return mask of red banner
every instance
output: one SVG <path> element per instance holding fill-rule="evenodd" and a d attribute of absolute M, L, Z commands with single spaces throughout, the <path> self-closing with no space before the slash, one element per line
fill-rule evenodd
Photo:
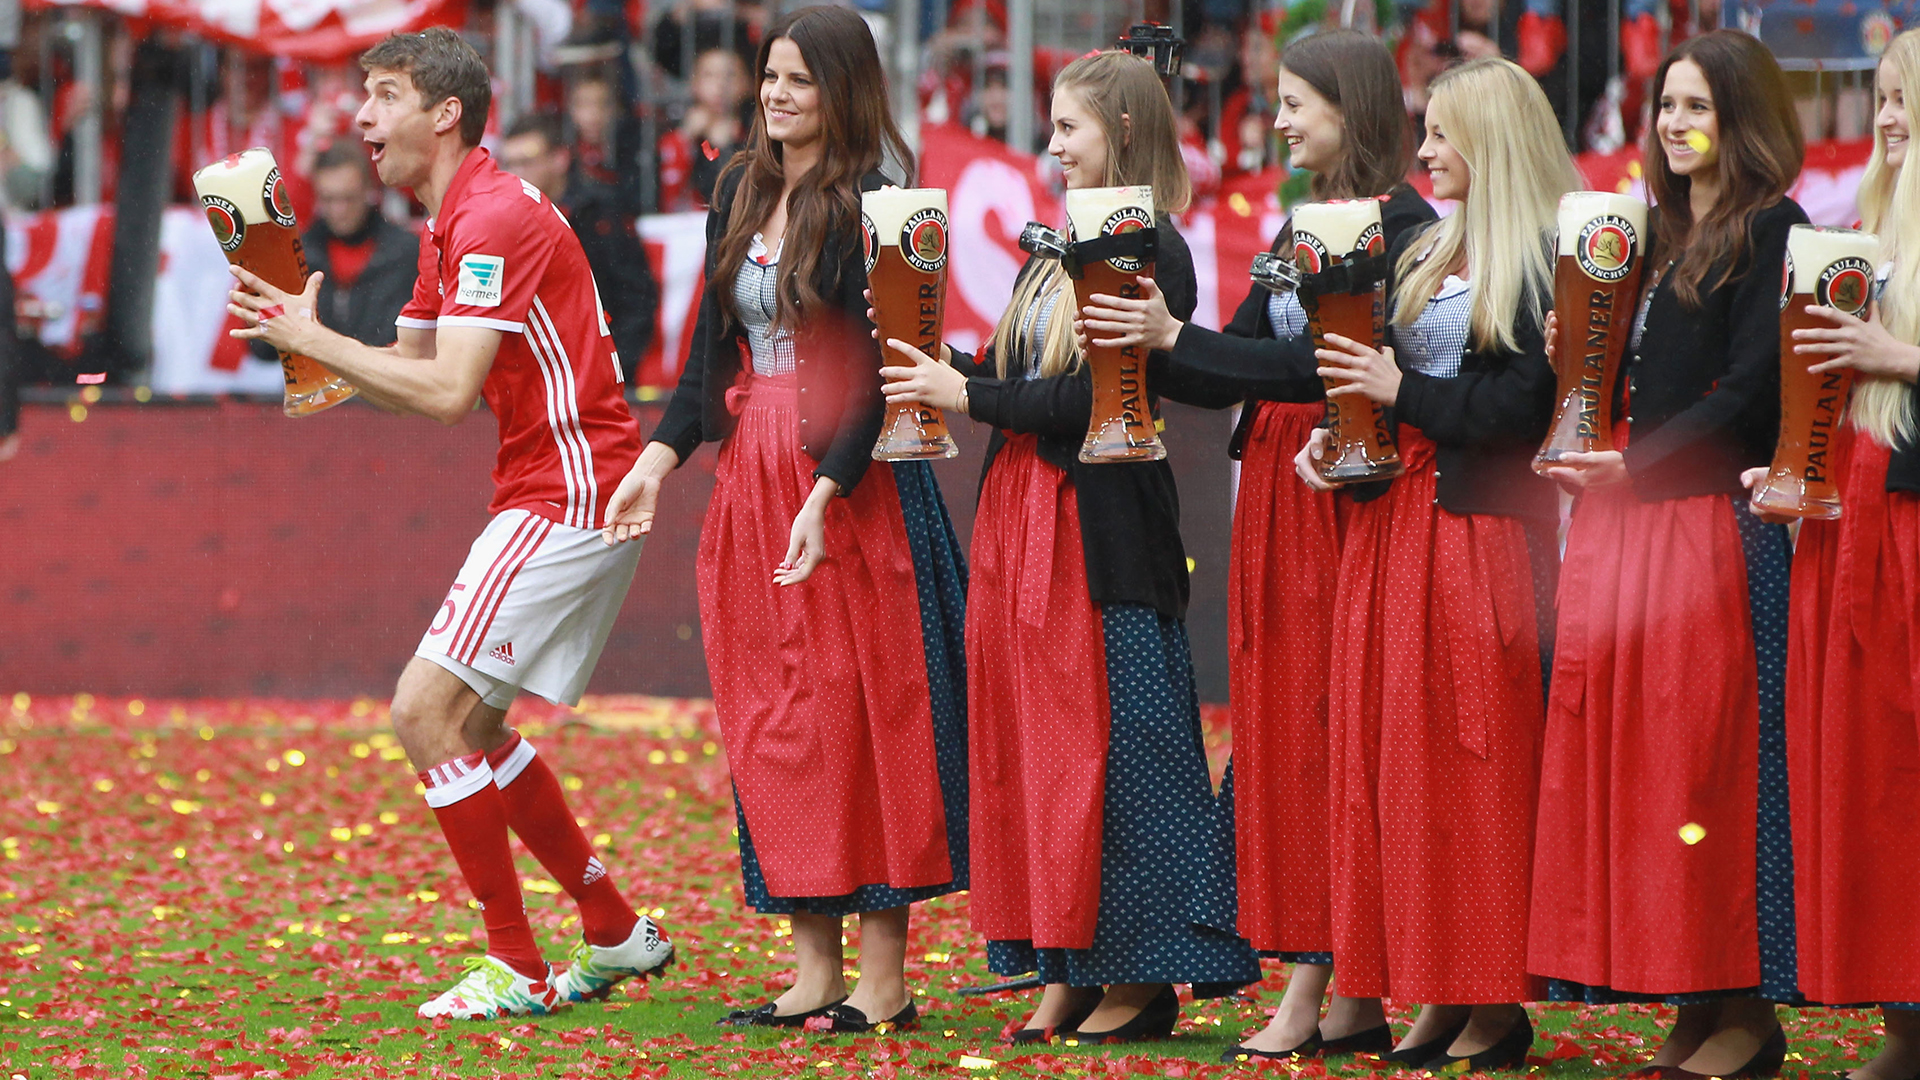
<path fill-rule="evenodd" d="M 25 0 L 26 8 L 88 7 L 109 11 L 129 19 L 146 20 L 275 55 L 314 61 L 334 61 L 349 58 L 391 33 L 438 24 L 458 26 L 465 24 L 467 0 Z"/>

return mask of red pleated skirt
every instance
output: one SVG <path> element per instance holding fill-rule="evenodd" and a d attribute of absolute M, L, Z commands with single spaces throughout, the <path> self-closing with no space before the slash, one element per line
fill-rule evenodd
<path fill-rule="evenodd" d="M 788 549 L 792 523 L 814 485 L 814 463 L 800 450 L 795 377 L 754 377 L 728 395 L 738 414 L 736 429 L 722 445 L 695 565 L 704 642 L 718 720 L 736 788 L 770 894 L 781 897 L 836 897 L 872 883 L 910 889 L 952 880 L 936 761 L 916 579 L 892 471 L 871 467 L 850 496 L 831 500 L 825 519 L 825 558 L 805 583 L 782 587 L 772 580 Z"/>
<path fill-rule="evenodd" d="M 1532 576 L 1524 527 L 1516 518 L 1452 515 L 1437 504 L 1434 444 L 1416 429 L 1402 425 L 1397 438 L 1407 470 L 1381 498 L 1356 506 L 1347 530 L 1338 579 L 1328 715 L 1331 836 L 1331 924 L 1334 959 L 1342 994 L 1427 1003 L 1468 1004 L 1526 1001 L 1540 996 L 1526 969 L 1526 931 L 1542 701 Z"/>
<path fill-rule="evenodd" d="M 1838 521 L 1804 523 L 1794 554 L 1787 682 L 1787 736 L 1794 846 L 1799 985 L 1809 1000 L 1827 1003 L 1920 1002 L 1920 923 L 1915 917 L 1920 888 L 1920 733 L 1915 724 L 1916 607 L 1920 599 L 1920 498 L 1885 490 L 1889 448 L 1849 428 L 1842 438 L 1837 468 L 1844 512 Z"/>
<path fill-rule="evenodd" d="M 1733 505 L 1725 494 L 1643 503 L 1624 482 L 1583 493 L 1574 510 L 1564 552 L 1541 790 L 1529 967 L 1539 975 L 1632 993 L 1676 994 L 1752 987 L 1761 983 L 1756 886 L 1759 712 L 1758 679 L 1745 554 Z"/>
<path fill-rule="evenodd" d="M 1331 952 L 1328 905 L 1327 705 L 1334 607 L 1344 519 L 1354 503 L 1307 487 L 1295 474 L 1293 459 L 1324 418 L 1325 405 L 1250 401 L 1246 407 L 1256 410 L 1244 445 L 1233 526 L 1228 598 L 1230 715 L 1233 734 L 1234 807 L 1238 886 L 1238 931 L 1259 950 L 1286 953 Z"/>
<path fill-rule="evenodd" d="M 1034 435 L 1015 435 L 1005 442 L 985 477 L 973 527 L 966 626 L 970 788 L 971 925 L 986 939 L 1030 941 L 1035 948 L 1091 948 L 1099 907 L 1109 719 L 1106 655 L 1101 614 L 1089 596 L 1075 489 L 1064 471 L 1040 459 Z"/>

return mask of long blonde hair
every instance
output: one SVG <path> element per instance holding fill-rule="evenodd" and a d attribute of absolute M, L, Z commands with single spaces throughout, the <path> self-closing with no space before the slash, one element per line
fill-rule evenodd
<path fill-rule="evenodd" d="M 1191 203 L 1191 183 L 1178 142 L 1176 121 L 1166 91 L 1151 63 L 1124 51 L 1106 51 L 1083 57 L 1065 66 L 1054 80 L 1053 93 L 1072 90 L 1100 124 L 1106 139 L 1106 172 L 1099 186 L 1152 185 L 1156 216 L 1181 212 Z M 1013 357 L 1027 355 L 1026 329 L 1032 317 L 1046 304 L 1053 304 L 1041 352 L 1040 375 L 1049 378 L 1077 369 L 1081 357 L 1073 334 L 1073 296 L 1069 279 L 1058 262 L 1049 262 L 1021 277 L 990 339 L 1000 377 L 1006 377 Z"/>
<path fill-rule="evenodd" d="M 1879 316 L 1889 333 L 1902 342 L 1920 342 L 1920 170 L 1886 165 L 1885 131 L 1875 123 L 1872 155 L 1858 189 L 1857 200 L 1863 228 L 1879 235 L 1881 261 L 1893 263 L 1889 279 L 1879 304 Z M 1855 384 L 1850 414 L 1853 424 L 1887 446 L 1916 435 L 1909 384 L 1895 378 L 1862 376 Z M 1920 91 L 1920 30 L 1909 30 L 1895 37 L 1882 56 L 1881 64 L 1893 64 L 1898 73 L 1903 96 Z M 1781 341 L 1783 355 L 1791 355 L 1792 342 Z"/>
<path fill-rule="evenodd" d="M 1540 325 L 1552 290 L 1553 264 L 1552 245 L 1560 196 L 1581 186 L 1547 98 L 1533 77 L 1518 65 L 1500 58 L 1482 58 L 1446 72 L 1433 82 L 1428 115 L 1442 117 L 1441 132 L 1467 162 L 1470 190 L 1460 209 L 1438 223 L 1403 252 L 1398 263 L 1398 299 L 1393 322 L 1411 326 L 1464 254 L 1471 265 L 1470 340 L 1475 347 L 1513 350 L 1519 346 L 1513 323 L 1523 310 Z"/>

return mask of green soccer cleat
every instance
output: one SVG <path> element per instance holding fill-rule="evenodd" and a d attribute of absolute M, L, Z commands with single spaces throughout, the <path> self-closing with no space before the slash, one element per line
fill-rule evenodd
<path fill-rule="evenodd" d="M 423 1019 L 490 1019 L 509 1016 L 547 1015 L 567 1005 L 569 1000 L 557 991 L 550 967 L 544 979 L 531 979 L 520 974 L 505 963 L 490 956 L 477 956 L 462 961 L 467 973 L 455 986 L 419 1006 L 417 1013 Z"/>

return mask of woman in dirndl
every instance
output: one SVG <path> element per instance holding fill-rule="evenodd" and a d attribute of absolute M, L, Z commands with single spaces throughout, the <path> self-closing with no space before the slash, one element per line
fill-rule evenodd
<path fill-rule="evenodd" d="M 1228 592 L 1229 691 L 1233 752 L 1221 798 L 1234 827 L 1238 929 L 1263 956 L 1293 963 L 1284 994 L 1265 1029 L 1226 1050 L 1223 1060 L 1281 1059 L 1389 1051 L 1393 1040 L 1379 999 L 1346 995 L 1337 984 L 1321 1015 L 1334 975 L 1329 914 L 1327 766 L 1327 709 L 1334 603 L 1344 526 L 1355 503 L 1339 493 L 1313 490 L 1296 477 L 1292 460 L 1325 418 L 1324 384 L 1314 371 L 1305 314 L 1295 293 L 1254 284 L 1224 332 L 1177 320 L 1162 299 L 1088 308 L 1085 325 L 1163 350 L 1167 363 L 1154 373 L 1153 386 L 1169 399 L 1206 408 L 1242 407 L 1227 453 L 1240 462 L 1234 506 Z M 1372 34 L 1339 29 L 1313 34 L 1288 46 L 1280 61 L 1275 127 L 1289 146 L 1291 168 L 1310 171 L 1315 199 L 1380 199 L 1383 238 L 1390 247 L 1406 231 L 1436 218 L 1431 205 L 1404 180 L 1412 159 L 1400 83 L 1390 51 Z M 1271 251 L 1293 255 L 1292 228 L 1287 223 L 1275 236 Z"/>
<path fill-rule="evenodd" d="M 1461 202 L 1453 216 L 1404 236 L 1389 257 L 1390 353 L 1331 334 L 1318 354 L 1324 377 L 1346 381 L 1328 392 L 1392 408 L 1405 472 L 1355 509 L 1346 534 L 1336 599 L 1329 713 L 1333 952 L 1347 992 L 1425 1003 L 1388 1061 L 1450 1072 L 1524 1068 L 1534 1032 L 1521 1003 L 1539 996 L 1526 967 L 1526 926 L 1539 743 L 1544 705 L 1534 565 L 1550 561 L 1557 496 L 1530 466 L 1552 415 L 1555 378 L 1544 351 L 1545 311 L 1552 297 L 1554 231 L 1559 198 L 1579 183 L 1544 94 L 1522 67 L 1494 57 L 1455 68 L 1434 81 L 1421 150 L 1437 197 Z M 1325 488 L 1315 465 L 1330 441 L 1322 429 L 1296 459 L 1302 480 Z"/>
<path fill-rule="evenodd" d="M 1803 521 L 1793 555 L 1786 691 L 1786 744 L 1793 833 L 1799 989 L 1808 1000 L 1835 1006 L 1881 1006 L 1886 1036 L 1878 1055 L 1847 1074 L 1853 1080 L 1913 1080 L 1920 1075 L 1920 835 L 1920 716 L 1916 694 L 1920 640 L 1920 445 L 1913 390 L 1920 366 L 1920 175 L 1904 170 L 1910 132 L 1904 89 L 1920 87 L 1920 30 L 1896 36 L 1878 64 L 1876 143 L 1857 197 L 1863 227 L 1881 238 L 1881 283 L 1874 313 L 1866 321 L 1830 307 L 1815 309 L 1832 323 L 1782 342 L 1782 364 L 1818 362 L 1815 372 L 1849 369 L 1856 373 L 1847 425 L 1840 431 L 1834 471 L 1843 506 L 1838 521 Z M 1745 478 L 1750 486 L 1768 471 L 1754 468 Z"/>
<path fill-rule="evenodd" d="M 1590 1002 L 1662 1001 L 1678 1007 L 1674 1024 L 1649 1066 L 1669 1077 L 1774 1075 L 1787 1054 L 1774 1003 L 1797 1001 L 1794 884 L 1784 713 L 1789 548 L 1786 531 L 1751 514 L 1740 474 L 1770 460 L 1778 431 L 1781 281 L 1788 230 L 1807 216 L 1787 195 L 1804 159 L 1799 120 L 1782 71 L 1767 48 L 1745 33 L 1723 29 L 1688 39 L 1666 57 L 1656 77 L 1656 116 L 1644 147 L 1651 196 L 1648 281 L 1618 385 L 1616 449 L 1570 456 L 1549 474 L 1577 493 L 1565 546 L 1542 775 L 1529 968 L 1553 980 L 1552 996 Z"/>
<path fill-rule="evenodd" d="M 951 352 L 945 364 L 892 340 L 899 364 L 885 369 L 888 399 L 930 403 L 993 426 L 973 534 L 967 641 L 973 821 L 971 923 L 988 941 L 988 966 L 1009 977 L 1037 971 L 1046 988 L 1032 1014 L 1006 1032 L 1015 1044 L 1073 1035 L 1081 1041 L 1124 1041 L 1168 1035 L 1181 1008 L 1173 984 L 1189 983 L 1196 997 L 1226 994 L 1259 978 L 1257 957 L 1233 929 L 1231 839 L 1210 782 L 1184 622 L 1188 580 L 1172 472 L 1165 461 L 1085 464 L 1077 459 L 1092 413 L 1092 379 L 1075 336 L 1072 285 L 1059 262 L 1035 256 L 1024 266 L 993 337 L 978 358 Z M 1103 52 L 1067 64 L 1053 84 L 1051 153 L 1061 162 L 1069 189 L 1150 184 L 1157 216 L 1157 287 L 1182 317 L 1191 313 L 1197 296 L 1191 256 L 1167 214 L 1185 208 L 1190 192 L 1169 100 L 1151 64 L 1125 52 Z"/>
<path fill-rule="evenodd" d="M 919 1013 L 903 979 L 909 904 L 967 888 L 964 562 L 927 463 L 874 464 L 870 455 L 881 426 L 880 357 L 866 310 L 859 193 L 881 186 L 883 153 L 911 168 L 912 159 L 888 115 L 879 58 L 866 23 L 849 8 L 809 6 L 776 21 L 759 50 L 760 105 L 749 146 L 732 160 L 719 181 L 707 229 L 707 281 L 685 373 L 651 440 L 616 498 L 613 532 L 633 536 L 649 528 L 660 479 L 706 441 L 722 441 L 696 562 L 702 631 L 717 715 L 734 780 L 745 897 L 758 912 L 790 918 L 797 971 L 793 985 L 777 999 L 731 1013 L 722 1023 L 858 1032 L 913 1023 Z M 860 916 L 860 980 L 850 996 L 842 972 L 842 922 Z"/>

